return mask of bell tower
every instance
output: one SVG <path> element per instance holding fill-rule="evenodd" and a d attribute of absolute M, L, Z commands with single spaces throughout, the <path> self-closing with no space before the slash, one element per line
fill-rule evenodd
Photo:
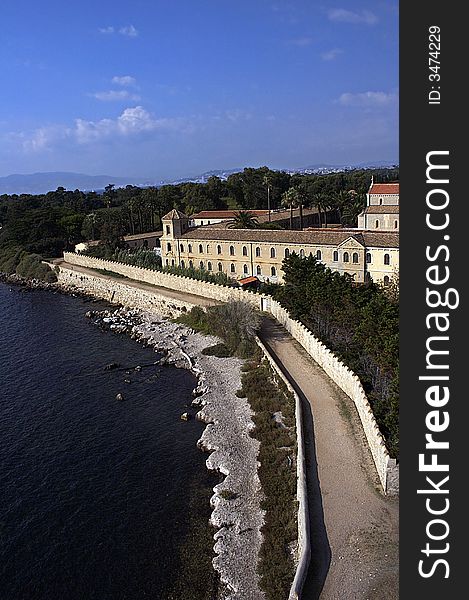
<path fill-rule="evenodd" d="M 162 218 L 163 234 L 163 239 L 173 240 L 178 238 L 188 231 L 189 228 L 188 223 L 189 221 L 188 216 L 174 208 Z"/>

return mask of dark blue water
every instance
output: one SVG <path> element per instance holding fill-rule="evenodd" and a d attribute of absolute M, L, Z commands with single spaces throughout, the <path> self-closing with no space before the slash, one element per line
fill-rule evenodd
<path fill-rule="evenodd" d="M 183 567 L 180 549 L 190 532 L 187 515 L 191 507 L 191 489 L 204 489 L 207 505 L 211 493 L 202 453 L 195 447 L 203 426 L 195 420 L 184 422 L 179 417 L 190 401 L 194 380 L 190 373 L 170 367 L 151 366 L 132 373 L 130 386 L 123 370 L 104 371 L 103 367 L 112 361 L 127 367 L 154 362 L 157 355 L 128 338 L 99 330 L 83 316 L 90 306 L 79 299 L 45 292 L 25 292 L 0 284 L 0 600 L 111 600 L 173 597 L 168 590 Z M 126 397 L 122 403 L 114 399 L 119 391 Z M 200 517 L 206 524 L 206 514 L 202 508 Z"/>

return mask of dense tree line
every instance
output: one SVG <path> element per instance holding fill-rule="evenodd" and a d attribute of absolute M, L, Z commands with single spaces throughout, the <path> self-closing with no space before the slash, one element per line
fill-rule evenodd
<path fill-rule="evenodd" d="M 356 217 L 363 207 L 366 192 L 373 174 L 377 181 L 395 180 L 398 176 L 397 170 L 357 170 L 325 175 L 292 175 L 262 167 L 257 169 L 249 168 L 231 175 L 224 181 L 214 176 L 205 183 L 184 183 L 159 187 L 140 188 L 130 185 L 117 189 L 111 182 L 102 193 L 66 190 L 62 187 L 42 195 L 0 195 L 0 248 L 12 248 L 49 258 L 59 256 L 65 250 L 72 250 L 77 243 L 92 239 L 101 239 L 107 254 L 122 245 L 122 236 L 153 231 L 161 228 L 161 217 L 174 207 L 190 215 L 202 210 L 231 209 L 242 211 L 287 207 L 318 207 L 326 222 L 327 210 L 336 209 L 344 225 L 356 225 Z M 267 223 L 264 227 L 275 227 L 275 224 Z"/>
<path fill-rule="evenodd" d="M 392 456 L 398 456 L 399 448 L 398 406 L 399 344 L 399 311 L 397 301 L 375 283 L 356 285 L 350 276 L 331 271 L 314 257 L 301 258 L 293 253 L 283 264 L 286 283 L 273 291 L 275 297 L 288 309 L 293 317 L 299 320 L 344 361 L 359 377 L 363 384 L 379 426 L 386 440 L 387 446 Z"/>

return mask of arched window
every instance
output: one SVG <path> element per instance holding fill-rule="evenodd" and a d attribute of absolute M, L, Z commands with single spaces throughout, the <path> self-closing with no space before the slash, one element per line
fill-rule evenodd
<path fill-rule="evenodd" d="M 390 255 L 388 254 L 384 254 L 384 265 L 390 265 Z"/>
<path fill-rule="evenodd" d="M 222 263 L 220 261 L 218 264 L 218 271 L 221 272 L 223 271 Z"/>
<path fill-rule="evenodd" d="M 221 245 L 217 245 L 217 253 L 218 255 L 222 254 L 222 249 Z"/>
<path fill-rule="evenodd" d="M 235 273 L 235 265 L 236 264 L 232 263 L 230 265 L 230 271 L 231 273 Z"/>
<path fill-rule="evenodd" d="M 256 257 L 260 257 L 261 255 L 261 251 L 260 247 L 256 247 L 255 251 L 255 255 Z"/>
<path fill-rule="evenodd" d="M 191 259 L 189 262 L 189 268 L 193 269 L 193 262 Z"/>
<path fill-rule="evenodd" d="M 188 244 L 188 252 L 191 253 L 192 253 L 192 245 L 190 244 Z"/>
<path fill-rule="evenodd" d="M 243 246 L 242 251 L 242 255 L 244 256 L 248 256 L 248 251 L 246 246 Z"/>
<path fill-rule="evenodd" d="M 262 273 L 261 267 L 259 264 L 256 268 L 256 273 L 257 275 L 261 275 Z"/>
<path fill-rule="evenodd" d="M 184 245 L 182 244 L 180 244 L 180 251 L 183 252 L 184 252 Z"/>
<path fill-rule="evenodd" d="M 372 262 L 372 258 L 371 253 L 367 252 L 366 255 L 366 263 L 370 263 Z"/>
<path fill-rule="evenodd" d="M 166 266 L 169 266 L 169 259 L 166 259 L 165 263 L 166 261 Z"/>
<path fill-rule="evenodd" d="M 207 267 L 208 271 L 212 271 L 212 263 L 210 261 L 207 263 Z"/>
<path fill-rule="evenodd" d="M 271 247 L 270 252 L 270 256 L 271 258 L 275 258 L 276 256 L 276 251 L 274 247 Z"/>
<path fill-rule="evenodd" d="M 316 253 L 316 258 L 317 260 L 321 260 L 322 259 L 322 255 L 321 250 L 317 250 Z"/>
<path fill-rule="evenodd" d="M 203 261 L 200 261 L 199 266 L 199 267 L 202 271 L 204 269 L 204 265 Z"/>
<path fill-rule="evenodd" d="M 358 264 L 359 260 L 359 256 L 357 252 L 353 253 L 352 257 L 352 261 L 354 264 Z"/>
<path fill-rule="evenodd" d="M 397 229 L 398 227 L 398 222 L 396 219 L 394 222 L 394 228 Z"/>
<path fill-rule="evenodd" d="M 284 252 L 284 257 L 287 258 L 290 256 L 290 252 L 289 248 L 286 248 Z"/>
<path fill-rule="evenodd" d="M 206 250 L 207 254 L 210 253 L 210 247 L 207 243 Z"/>
<path fill-rule="evenodd" d="M 199 253 L 203 253 L 203 245 L 201 244 L 199 244 Z"/>
<path fill-rule="evenodd" d="M 174 267 L 175 265 L 175 261 L 173 258 L 171 261 L 171 266 Z"/>
<path fill-rule="evenodd" d="M 230 246 L 229 250 L 230 256 L 234 256 L 235 254 L 235 250 L 234 246 Z"/>
<path fill-rule="evenodd" d="M 300 257 L 303 258 L 305 257 L 305 253 L 304 249 L 300 249 Z"/>
<path fill-rule="evenodd" d="M 343 262 L 344 262 L 348 263 L 349 261 L 349 254 L 348 252 L 344 252 L 343 258 Z"/>
<path fill-rule="evenodd" d="M 184 268 L 185 268 L 185 264 L 184 260 L 181 260 L 181 267 Z"/>
<path fill-rule="evenodd" d="M 338 251 L 334 251 L 333 254 L 333 261 L 337 261 L 339 260 L 339 256 Z"/>
<path fill-rule="evenodd" d="M 248 272 L 248 266 L 249 265 L 245 264 L 243 266 L 243 272 L 244 274 L 248 274 L 249 270 Z"/>
<path fill-rule="evenodd" d="M 379 228 L 379 220 L 376 220 L 375 223 L 375 228 Z"/>
<path fill-rule="evenodd" d="M 172 249 L 171 243 L 168 242 L 167 245 L 167 250 L 169 253 Z"/>
<path fill-rule="evenodd" d="M 379 203 L 381 206 L 383 203 L 383 198 L 380 198 Z"/>
<path fill-rule="evenodd" d="M 168 225 L 166 225 L 166 235 L 170 235 L 170 226 Z"/>
<path fill-rule="evenodd" d="M 276 269 L 273 265 L 271 268 L 271 276 L 276 276 L 277 272 L 276 274 Z"/>
<path fill-rule="evenodd" d="M 389 285 L 390 281 L 390 280 L 389 276 L 386 275 L 385 277 L 384 275 L 383 282 L 385 286 Z"/>

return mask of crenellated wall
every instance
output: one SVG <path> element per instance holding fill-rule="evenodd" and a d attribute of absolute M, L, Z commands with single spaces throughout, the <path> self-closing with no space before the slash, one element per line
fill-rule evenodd
<path fill-rule="evenodd" d="M 393 495 L 398 493 L 398 468 L 396 460 L 390 457 L 385 444 L 384 439 L 379 429 L 362 385 L 356 374 L 340 361 L 340 359 L 321 342 L 301 323 L 291 318 L 287 310 L 277 302 L 271 299 L 270 306 L 270 312 L 301 345 L 306 351 L 322 368 L 333 381 L 353 400 L 361 421 L 368 444 L 383 488 L 386 493 Z"/>
<path fill-rule="evenodd" d="M 257 308 L 261 307 L 261 296 L 255 293 L 186 277 L 112 261 L 94 258 L 89 256 L 65 252 L 64 259 L 67 263 L 94 269 L 103 269 L 115 272 L 135 280 L 181 292 L 192 294 L 224 302 L 232 300 L 238 300 L 248 302 Z"/>
<path fill-rule="evenodd" d="M 390 457 L 359 378 L 346 366 L 300 322 L 291 318 L 287 310 L 268 296 L 176 275 L 71 253 L 64 253 L 64 259 L 67 263 L 90 268 L 98 268 L 116 272 L 132 279 L 158 286 L 224 302 L 235 300 L 245 301 L 260 309 L 271 313 L 300 344 L 328 375 L 354 402 L 384 491 L 388 494 L 398 494 L 399 486 L 399 468 L 395 459 Z M 89 281 L 81 282 L 85 287 L 90 286 L 100 290 L 98 296 L 111 299 L 103 295 L 110 285 L 120 299 L 112 301 L 148 309 L 156 309 L 155 301 L 162 307 L 165 296 L 133 289 L 127 293 L 125 283 L 110 282 L 99 278 L 70 271 L 68 274 L 59 275 L 59 282 L 73 281 L 73 278 L 88 277 Z M 194 305 L 166 299 L 167 305 L 185 304 L 187 309 Z M 61 271 L 68 271 L 60 267 Z"/>
<path fill-rule="evenodd" d="M 61 266 L 58 275 L 58 283 L 68 288 L 72 288 L 79 292 L 88 293 L 105 300 L 113 303 L 149 311 L 154 311 L 168 318 L 176 317 L 183 311 L 189 310 L 196 305 L 156 293 L 132 287 L 115 280 L 104 279 L 98 275 L 95 276 L 65 268 Z"/>

